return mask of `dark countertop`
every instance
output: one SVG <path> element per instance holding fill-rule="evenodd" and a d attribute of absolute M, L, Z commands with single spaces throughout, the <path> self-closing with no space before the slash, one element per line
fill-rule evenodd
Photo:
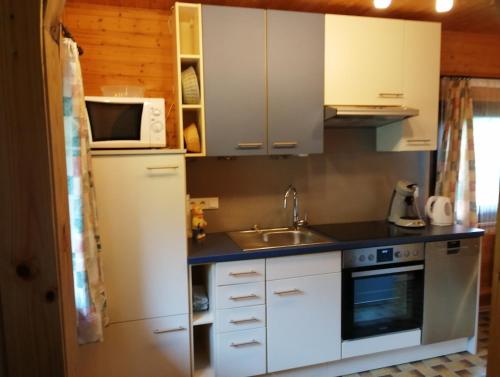
<path fill-rule="evenodd" d="M 381 246 L 420 242 L 440 241 L 478 237 L 485 233 L 482 229 L 464 227 L 459 225 L 447 226 L 428 226 L 424 228 L 416 229 L 401 228 L 384 221 L 370 221 L 365 222 L 313 225 L 310 228 L 331 238 L 331 243 L 307 246 L 296 246 L 250 251 L 244 251 L 225 233 L 216 233 L 208 234 L 204 240 L 198 241 L 188 240 L 188 264 L 199 264 L 274 257 L 311 253 Z"/>

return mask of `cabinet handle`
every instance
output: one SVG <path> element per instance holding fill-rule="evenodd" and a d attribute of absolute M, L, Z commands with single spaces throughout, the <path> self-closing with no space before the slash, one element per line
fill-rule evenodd
<path fill-rule="evenodd" d="M 154 335 L 155 334 L 159 334 L 173 332 L 181 331 L 186 330 L 186 328 L 182 326 L 179 326 L 179 327 L 168 329 L 157 329 L 153 330 Z"/>
<path fill-rule="evenodd" d="M 238 149 L 261 149 L 263 145 L 263 143 L 259 142 L 261 143 L 238 143 L 237 145 Z"/>
<path fill-rule="evenodd" d="M 289 141 L 291 142 L 273 142 L 273 148 L 281 148 L 285 149 L 286 148 L 295 148 L 298 146 L 298 142 L 294 141 Z"/>
<path fill-rule="evenodd" d="M 235 277 L 250 275 L 254 275 L 257 274 L 257 271 L 253 270 L 249 270 L 251 271 L 241 272 L 230 272 L 229 275 Z"/>
<path fill-rule="evenodd" d="M 430 143 L 431 140 L 428 138 L 424 139 L 409 139 L 408 138 L 407 143 L 412 144 L 426 144 Z"/>
<path fill-rule="evenodd" d="M 174 170 L 179 168 L 179 166 L 177 165 L 168 165 L 164 166 L 155 166 L 147 167 L 147 170 L 153 171 L 156 170 Z"/>
<path fill-rule="evenodd" d="M 236 296 L 230 296 L 229 298 L 232 300 L 236 301 L 241 300 L 254 299 L 258 297 L 256 294 L 248 294 L 250 295 Z"/>
<path fill-rule="evenodd" d="M 274 291 L 273 293 L 276 295 L 280 295 L 295 294 L 299 294 L 304 292 L 299 289 L 295 289 L 297 288 L 294 289 L 281 291 Z"/>
<path fill-rule="evenodd" d="M 238 343 L 234 343 L 234 342 L 230 344 L 231 347 L 235 347 L 236 348 L 245 346 L 256 345 L 260 344 L 260 342 L 254 339 L 250 340 L 252 341 Z"/>
<path fill-rule="evenodd" d="M 402 98 L 404 97 L 404 93 L 379 93 L 379 98 Z"/>
<path fill-rule="evenodd" d="M 260 320 L 254 317 L 251 317 L 251 318 L 236 320 L 230 320 L 230 323 L 235 324 L 235 325 L 247 323 L 252 322 L 257 322 Z"/>

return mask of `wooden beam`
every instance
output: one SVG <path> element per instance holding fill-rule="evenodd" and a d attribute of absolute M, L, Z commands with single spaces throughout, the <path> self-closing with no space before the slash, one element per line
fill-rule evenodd
<path fill-rule="evenodd" d="M 71 354 L 65 351 L 76 346 L 74 299 L 72 292 L 71 262 L 67 204 L 61 86 L 61 77 L 58 43 L 52 38 L 58 36 L 58 21 L 64 0 L 40 0 L 37 5 L 27 0 L 0 0 L 0 100 L 0 173 L 2 177 L 0 188 L 0 292 L 1 307 L 0 320 L 0 375 L 8 377 L 58 376 L 73 376 Z"/>

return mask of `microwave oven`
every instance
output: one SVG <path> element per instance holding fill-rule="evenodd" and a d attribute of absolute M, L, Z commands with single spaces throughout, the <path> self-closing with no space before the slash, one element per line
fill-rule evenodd
<path fill-rule="evenodd" d="M 120 97 L 86 96 L 85 100 L 88 119 L 90 146 L 93 149 L 147 148 L 157 148 L 166 147 L 165 102 L 163 98 Z"/>

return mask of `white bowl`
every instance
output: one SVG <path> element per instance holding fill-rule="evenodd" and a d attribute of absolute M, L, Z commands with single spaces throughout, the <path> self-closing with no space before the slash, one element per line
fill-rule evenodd
<path fill-rule="evenodd" d="M 103 96 L 116 97 L 144 97 L 145 89 L 143 86 L 123 85 L 105 85 L 100 88 Z"/>

